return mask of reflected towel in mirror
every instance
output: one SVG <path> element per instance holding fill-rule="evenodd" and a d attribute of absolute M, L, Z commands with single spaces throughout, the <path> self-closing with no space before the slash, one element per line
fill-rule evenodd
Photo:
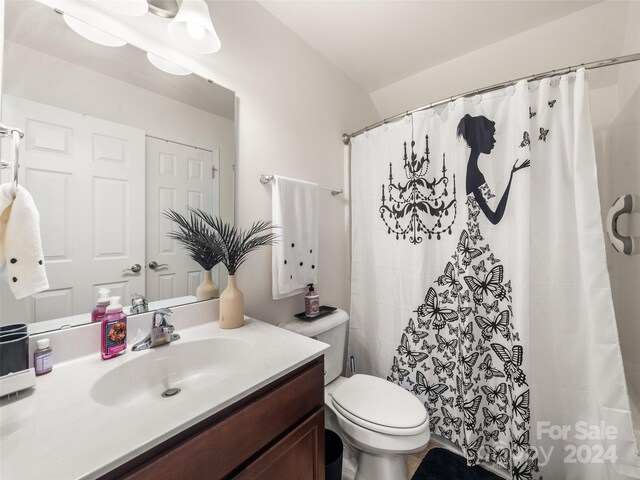
<path fill-rule="evenodd" d="M 49 285 L 45 270 L 39 224 L 40 217 L 32 197 L 23 187 L 18 186 L 14 196 L 14 186 L 10 184 L 2 184 L 0 188 L 0 268 L 2 268 L 2 278 L 8 281 L 12 292 L 17 300 L 48 289 Z"/>
<path fill-rule="evenodd" d="M 302 293 L 307 290 L 306 285 L 317 282 L 318 222 L 318 206 L 319 188 L 318 184 L 298 180 L 280 176 L 274 176 L 274 184 L 272 192 L 272 219 L 274 225 L 280 227 L 278 243 L 272 247 L 272 295 L 274 299 L 280 299 Z"/>

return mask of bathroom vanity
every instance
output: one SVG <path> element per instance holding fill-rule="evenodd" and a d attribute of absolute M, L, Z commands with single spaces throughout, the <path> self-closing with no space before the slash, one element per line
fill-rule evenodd
<path fill-rule="evenodd" d="M 199 478 L 216 479 L 227 478 L 250 479 L 324 480 L 324 422 L 323 399 L 323 359 L 315 359 L 302 367 L 245 398 L 101 477 L 105 479 L 125 478 L 139 480 Z"/>
<path fill-rule="evenodd" d="M 248 319 L 244 327 L 232 330 L 220 330 L 216 321 L 203 323 L 201 319 L 215 318 L 216 300 L 173 309 L 173 325 L 182 338 L 170 344 L 139 352 L 128 351 L 125 355 L 106 361 L 101 360 L 97 347 L 99 330 L 92 325 L 80 327 L 97 337 L 84 339 L 96 346 L 95 352 L 55 365 L 52 373 L 38 378 L 36 388 L 17 399 L 3 398 L 0 404 L 0 477 L 10 479 L 180 479 L 189 478 L 296 479 L 324 479 L 323 353 L 327 345 L 253 319 Z M 150 317 L 139 316 L 131 319 L 130 332 L 142 332 Z M 162 396 L 173 389 L 181 389 L 178 394 Z M 56 335 L 50 334 L 55 353 Z"/>

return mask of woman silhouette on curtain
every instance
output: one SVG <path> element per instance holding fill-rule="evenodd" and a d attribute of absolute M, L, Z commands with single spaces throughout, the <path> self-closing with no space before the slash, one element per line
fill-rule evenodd
<path fill-rule="evenodd" d="M 486 201 L 493 196 L 477 163 L 481 154 L 489 155 L 495 144 L 495 123 L 485 117 L 465 115 L 458 124 L 457 134 L 464 139 L 471 150 L 467 165 L 466 182 L 468 218 L 454 252 L 441 274 L 427 289 L 424 302 L 415 309 L 416 317 L 409 319 L 396 352 L 388 379 L 406 388 L 425 401 L 430 417 L 430 430 L 457 444 L 463 449 L 469 465 L 474 465 L 479 459 L 511 469 L 513 479 L 531 479 L 538 469 L 534 453 L 529 444 L 529 390 L 523 363 L 524 349 L 513 317 L 511 281 L 505 279 L 504 266 L 480 231 L 480 211 L 495 226 L 504 217 L 514 173 L 530 166 L 530 161 L 516 162 L 511 169 L 509 182 L 494 212 Z"/>
<path fill-rule="evenodd" d="M 496 142 L 494 135 L 496 131 L 494 122 L 483 116 L 473 117 L 467 114 L 460 121 L 457 128 L 457 135 L 465 140 L 471 151 L 467 165 L 466 182 L 467 195 L 472 194 L 478 205 L 489 221 L 494 225 L 500 222 L 504 215 L 514 173 L 530 166 L 530 161 L 526 160 L 520 165 L 514 164 L 511 171 L 509 182 L 495 211 L 491 210 L 484 197 L 481 188 L 486 182 L 485 178 L 478 166 L 478 160 L 481 154 L 489 155 Z"/>

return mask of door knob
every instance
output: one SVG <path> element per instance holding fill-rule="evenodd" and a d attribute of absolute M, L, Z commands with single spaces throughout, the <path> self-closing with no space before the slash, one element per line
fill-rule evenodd
<path fill-rule="evenodd" d="M 142 268 L 141 265 L 136 263 L 131 268 L 125 269 L 124 268 L 123 273 L 127 272 L 138 273 L 140 272 Z"/>
<path fill-rule="evenodd" d="M 155 261 L 151 261 L 148 265 L 150 269 L 154 270 L 160 267 L 165 267 L 169 265 L 167 264 L 159 264 L 154 260 Z"/>

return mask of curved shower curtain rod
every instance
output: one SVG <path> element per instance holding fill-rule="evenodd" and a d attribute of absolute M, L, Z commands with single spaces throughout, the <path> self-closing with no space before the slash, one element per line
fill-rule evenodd
<path fill-rule="evenodd" d="M 398 114 L 377 122 L 350 134 L 343 134 L 342 138 L 344 145 L 349 145 L 351 138 L 388 123 L 396 121 L 408 115 L 429 109 L 453 101 L 457 99 L 490 92 L 516 83 L 523 80 L 534 81 L 550 77 L 561 74 L 567 74 L 580 68 L 584 68 L 588 70 L 637 61 L 640 61 L 640 53 L 606 59 L 593 62 L 566 67 L 558 70 L 554 70 L 536 74 L 511 80 L 446 98 L 415 109 Z"/>

